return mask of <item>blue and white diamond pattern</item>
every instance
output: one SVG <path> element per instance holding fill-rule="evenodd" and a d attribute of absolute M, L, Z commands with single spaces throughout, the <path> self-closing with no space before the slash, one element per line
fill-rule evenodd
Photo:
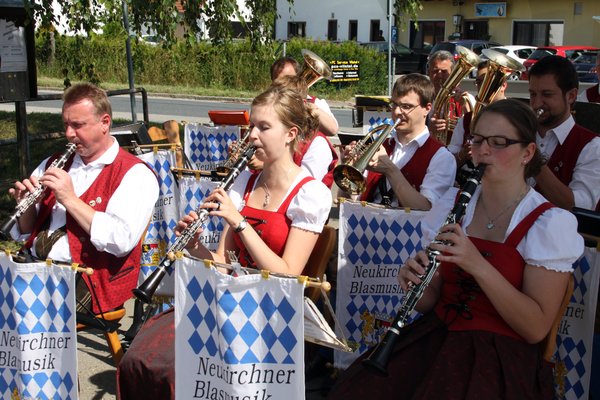
<path fill-rule="evenodd" d="M 363 118 L 363 134 L 369 133 L 370 131 L 383 124 L 393 124 L 393 121 L 389 112 L 383 111 L 379 111 L 365 110 Z"/>
<path fill-rule="evenodd" d="M 566 375 L 556 377 L 555 386 L 557 393 L 566 399 L 586 399 L 590 396 L 588 392 L 591 375 L 591 366 L 595 312 L 598 295 L 598 287 L 600 275 L 600 258 L 596 249 L 586 249 L 583 257 L 574 263 L 573 267 L 574 271 L 573 276 L 575 284 L 568 310 L 578 310 L 582 318 L 572 317 L 573 312 L 564 315 L 557 337 L 557 351 L 555 355 L 557 360 L 565 365 Z"/>
<path fill-rule="evenodd" d="M 264 363 L 288 365 L 298 363 L 299 345 L 302 340 L 302 286 L 292 279 L 273 278 L 264 279 L 259 275 L 250 275 L 235 277 L 226 276 L 213 269 L 209 269 L 194 264 L 193 260 L 184 259 L 176 268 L 178 286 L 180 278 L 185 284 L 185 296 L 177 295 L 176 300 L 185 297 L 185 310 L 182 310 L 183 327 L 192 327 L 177 341 L 184 340 L 194 354 L 213 357 L 229 365 Z"/>
<path fill-rule="evenodd" d="M 210 169 L 214 169 L 213 166 L 227 159 L 227 149 L 231 142 L 239 139 L 239 134 L 240 130 L 238 126 L 219 126 L 213 127 L 195 124 L 187 124 L 185 127 L 185 137 L 184 141 L 185 145 L 184 151 L 189 160 L 199 169 L 203 170 Z"/>
<path fill-rule="evenodd" d="M 352 289 L 352 284 L 357 285 L 357 279 L 361 285 L 385 285 L 387 289 L 396 284 L 395 278 L 359 277 L 354 276 L 357 269 L 399 268 L 408 258 L 414 256 L 416 252 L 421 249 L 421 227 L 420 222 L 426 213 L 422 212 L 406 212 L 400 209 L 384 209 L 346 200 L 340 206 L 340 229 L 337 284 L 336 314 L 350 342 L 358 345 L 358 350 L 351 354 L 335 353 L 335 363 L 337 367 L 344 368 L 350 365 L 352 361 L 376 342 L 385 329 L 381 326 L 393 319 L 403 294 L 395 293 L 359 293 Z M 365 328 L 365 317 L 373 317 L 377 318 L 375 330 Z M 418 313 L 414 313 L 411 319 L 417 318 Z"/>
<path fill-rule="evenodd" d="M 15 390 L 22 398 L 51 399 L 73 399 L 77 397 L 76 378 L 76 345 L 74 309 L 74 290 L 75 272 L 67 268 L 53 266 L 49 267 L 42 263 L 15 264 L 9 256 L 0 254 L 0 330 L 11 337 L 19 337 L 23 340 L 41 340 L 41 336 L 66 338 L 73 345 L 61 348 L 40 350 L 27 347 L 22 348 L 4 343 L 1 348 L 17 360 L 42 360 L 42 364 L 46 369 L 31 373 L 6 366 L 0 366 L 0 398 L 10 398 Z M 43 361 L 54 360 L 47 363 Z"/>

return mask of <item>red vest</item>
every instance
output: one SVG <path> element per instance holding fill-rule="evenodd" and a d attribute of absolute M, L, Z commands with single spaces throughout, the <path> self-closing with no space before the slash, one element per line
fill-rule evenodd
<path fill-rule="evenodd" d="M 599 86 L 600 84 L 597 84 L 588 88 L 586 91 L 586 96 L 588 100 L 588 102 L 599 103 L 600 103 L 600 97 Z"/>
<path fill-rule="evenodd" d="M 413 187 L 419 190 L 427 171 L 430 162 L 435 154 L 443 145 L 434 138 L 430 136 L 423 145 L 418 148 L 415 153 L 405 166 L 401 170 L 402 174 Z M 383 174 L 372 171 L 368 171 L 365 190 L 359 200 L 372 202 L 375 194 L 375 191 L 381 179 L 386 179 Z M 388 138 L 383 145 L 389 157 L 392 153 L 395 144 L 393 138 Z"/>
<path fill-rule="evenodd" d="M 470 135 L 471 135 L 470 130 L 473 114 L 472 112 L 467 112 L 463 117 L 463 125 L 464 129 L 463 140 L 463 147 L 468 147 L 469 143 L 469 139 Z"/>
<path fill-rule="evenodd" d="M 596 134 L 579 125 L 575 124 L 562 145 L 559 143 L 547 163 L 548 166 L 556 177 L 564 184 L 568 186 L 571 181 L 576 164 L 580 154 L 584 147 L 592 140 L 596 137 Z M 544 193 L 536 184 L 536 189 L 544 196 Z M 600 203 L 595 207 L 598 210 Z"/>
<path fill-rule="evenodd" d="M 92 295 L 92 312 L 97 313 L 113 309 L 120 306 L 131 297 L 131 291 L 136 286 L 140 269 L 141 247 L 139 242 L 126 257 L 117 257 L 106 252 L 99 252 L 90 241 L 90 237 L 76 222 L 67 212 L 66 225 L 67 233 L 72 262 L 94 268 L 94 273 L 90 276 L 83 274 L 83 278 Z M 143 162 L 120 148 L 114 162 L 105 166 L 87 191 L 80 196 L 81 200 L 90 205 L 97 211 L 104 212 L 111 197 L 118 187 L 127 171 L 135 165 Z M 51 192 L 42 202 L 34 228 L 28 242 L 30 246 L 44 221 L 49 215 L 56 201 L 53 193 Z M 67 171 L 72 163 L 72 158 L 67 165 Z"/>
<path fill-rule="evenodd" d="M 477 284 L 474 278 L 452 263 L 442 263 L 440 269 L 443 279 L 440 299 L 435 308 L 436 314 L 448 325 L 448 329 L 453 331 L 474 330 L 480 330 L 489 331 L 523 341 L 522 337 L 511 328 L 498 313 L 489 299 Z M 494 242 L 472 237 L 469 238 L 477 248 L 498 271 L 516 288 L 521 290 L 523 281 L 525 262 L 516 248 L 520 242 L 540 215 L 550 208 L 555 207 L 551 203 L 547 202 L 540 205 L 524 218 L 510 234 L 504 243 Z"/>
<path fill-rule="evenodd" d="M 333 171 L 338 162 L 338 157 L 337 152 L 329 140 L 322 132 L 318 131 L 309 141 L 300 142 L 297 150 L 293 156 L 293 160 L 296 165 L 301 166 L 303 158 L 306 153 L 310 147 L 312 143 L 317 136 L 321 137 L 325 139 L 331 151 L 332 156 L 332 160 L 328 167 L 328 171 L 323 178 L 322 181 L 328 188 L 331 188 L 333 183 Z"/>
<path fill-rule="evenodd" d="M 253 208 L 246 205 L 242 209 L 241 213 L 269 248 L 278 256 L 282 256 L 284 251 L 292 221 L 287 217 L 286 213 L 290 203 L 305 183 L 315 179 L 313 177 L 307 176 L 298 183 L 284 200 L 277 211 L 270 211 Z M 248 267 L 255 267 L 255 264 L 245 246 L 239 235 L 234 233 L 233 238 L 234 242 L 239 250 L 239 254 L 238 259 L 241 265 Z M 249 179 L 244 192 L 244 201 L 246 204 L 259 174 L 253 174 Z"/>

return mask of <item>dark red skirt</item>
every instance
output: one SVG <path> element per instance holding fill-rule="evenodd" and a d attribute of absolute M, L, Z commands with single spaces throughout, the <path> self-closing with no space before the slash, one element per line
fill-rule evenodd
<path fill-rule="evenodd" d="M 553 399 L 553 383 L 551 366 L 543 359 L 538 345 L 532 345 L 489 332 L 481 331 L 450 331 L 432 312 L 405 329 L 399 337 L 389 362 L 387 379 L 365 369 L 361 362 L 366 355 L 362 356 L 340 375 L 327 399 L 358 399 L 468 399 L 472 400 L 493 399 Z"/>
<path fill-rule="evenodd" d="M 151 399 L 166 400 L 175 398 L 175 377 L 174 316 L 173 307 L 147 321 L 137 335 L 122 359 L 117 370 L 117 386 L 118 398 L 124 400 Z"/>

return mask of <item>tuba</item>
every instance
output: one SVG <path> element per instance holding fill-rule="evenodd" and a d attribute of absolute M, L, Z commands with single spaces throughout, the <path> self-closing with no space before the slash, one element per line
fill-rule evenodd
<path fill-rule="evenodd" d="M 434 99 L 433 108 L 433 115 L 437 117 L 445 119 L 447 123 L 446 129 L 442 132 L 437 134 L 437 139 L 444 145 L 448 145 L 448 133 L 452 131 L 458 119 L 450 116 L 450 100 L 456 88 L 465 76 L 476 67 L 479 61 L 479 57 L 472 51 L 462 46 L 456 46 L 456 50 L 460 56 L 456 64 Z M 463 103 L 470 104 L 463 97 Z"/>
<path fill-rule="evenodd" d="M 489 49 L 482 50 L 483 55 L 489 59 L 489 65 L 476 97 L 476 103 L 472 112 L 471 125 L 482 108 L 492 102 L 510 75 L 515 71 L 523 71 L 525 68 L 521 63 L 506 55 L 497 51 Z"/>
<path fill-rule="evenodd" d="M 299 75 L 306 84 L 307 88 L 309 88 L 321 79 L 331 80 L 333 75 L 331 70 L 327 63 L 314 53 L 311 51 L 306 49 L 302 49 L 302 53 L 304 61 L 303 68 Z"/>
<path fill-rule="evenodd" d="M 333 175 L 334 180 L 338 187 L 350 194 L 354 195 L 362 193 L 366 187 L 366 179 L 363 174 L 367 167 L 369 162 L 378 149 L 394 130 L 400 121 L 398 120 L 392 124 L 383 124 L 370 131 L 364 138 L 359 141 L 351 151 L 348 157 L 352 162 L 338 165 L 334 168 Z"/>

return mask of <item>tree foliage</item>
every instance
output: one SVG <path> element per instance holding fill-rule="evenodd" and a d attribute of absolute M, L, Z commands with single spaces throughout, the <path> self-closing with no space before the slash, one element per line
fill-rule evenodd
<path fill-rule="evenodd" d="M 244 0 L 245 11 L 239 9 L 237 0 L 180 0 L 183 13 L 179 13 L 175 0 L 62 0 L 54 3 L 59 5 L 56 11 L 52 6 L 54 0 L 26 0 L 25 3 L 31 17 L 39 24 L 45 27 L 62 24 L 72 32 L 89 34 L 107 23 L 123 20 L 123 10 L 126 6 L 131 31 L 139 33 L 151 31 L 161 37 L 167 43 L 172 43 L 175 38 L 175 32 L 178 25 L 183 24 L 185 31 L 184 36 L 191 41 L 208 33 L 211 41 L 215 44 L 225 43 L 231 40 L 233 34 L 230 19 L 235 16 L 241 23 L 253 46 L 272 41 L 276 16 L 277 0 Z M 418 12 L 422 8 L 421 0 L 393 0 L 396 20 L 400 26 L 405 25 L 407 18 L 416 20 Z M 287 0 L 290 7 L 294 5 L 294 0 Z M 58 15 L 64 15 L 62 21 L 58 20 Z"/>

